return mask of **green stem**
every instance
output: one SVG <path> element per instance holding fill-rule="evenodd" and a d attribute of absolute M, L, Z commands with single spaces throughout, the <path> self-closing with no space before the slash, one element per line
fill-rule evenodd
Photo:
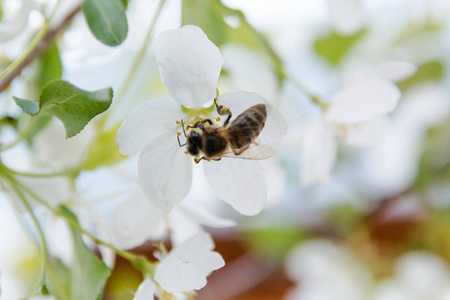
<path fill-rule="evenodd" d="M 5 175 L 10 182 L 12 187 L 18 196 L 24 206 L 30 215 L 33 223 L 37 231 L 40 247 L 41 245 L 41 268 L 39 276 L 39 280 L 36 285 L 33 294 L 36 294 L 39 290 L 45 283 L 45 277 L 47 265 L 48 253 L 46 244 L 42 229 L 30 205 L 22 193 L 17 186 L 19 185 L 16 179 L 6 172 Z"/>
<path fill-rule="evenodd" d="M 92 240 L 99 245 L 105 246 L 106 247 L 113 251 L 118 255 L 126 259 L 132 263 L 138 270 L 143 271 L 154 270 L 156 266 L 156 263 L 152 263 L 148 261 L 145 257 L 138 255 L 128 251 L 119 250 L 110 244 L 103 241 L 82 228 L 78 223 L 70 219 L 65 215 L 55 208 L 43 200 L 28 188 L 16 180 L 11 174 L 15 174 L 9 169 L 5 166 L 0 163 L 0 168 L 8 179 L 15 185 L 19 187 L 26 193 L 36 200 L 40 204 L 49 210 L 54 214 L 65 219 L 68 224 L 73 228 L 89 237 Z"/>
<path fill-rule="evenodd" d="M 23 60 L 30 55 L 30 54 L 35 48 L 48 31 L 48 25 L 46 22 L 37 34 L 30 43 L 23 53 L 15 60 L 3 71 L 0 74 L 0 80 L 2 80 L 9 73 L 13 70 L 20 64 L 21 64 Z"/>
<path fill-rule="evenodd" d="M 29 177 L 40 178 L 44 178 L 62 176 L 66 176 L 73 175 L 80 171 L 79 167 L 77 166 L 63 171 L 50 173 L 43 174 L 41 173 L 31 173 L 21 172 L 10 169 L 7 170 L 15 175 L 20 176 Z"/>
<path fill-rule="evenodd" d="M 49 30 L 49 23 L 55 12 L 60 0 L 58 0 L 55 4 L 51 12 L 47 18 L 46 18 L 43 26 L 32 40 L 23 53 L 14 61 L 3 71 L 0 74 L 0 80 L 1 80 L 9 73 L 13 70 L 25 60 L 36 47 Z"/>

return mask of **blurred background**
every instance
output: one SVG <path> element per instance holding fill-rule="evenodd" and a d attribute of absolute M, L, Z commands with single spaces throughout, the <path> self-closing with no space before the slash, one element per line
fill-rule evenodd
<path fill-rule="evenodd" d="M 289 124 L 289 132 L 274 159 L 266 163 L 270 203 L 262 213 L 254 217 L 239 217 L 225 206 L 216 209 L 229 217 L 238 218 L 238 227 L 212 231 L 217 251 L 223 255 L 227 266 L 211 274 L 206 287 L 198 292 L 198 299 L 305 299 L 309 300 L 344 299 L 450 299 L 450 117 L 450 108 L 448 67 L 450 3 L 444 0 L 388 1 L 377 0 L 345 1 L 243 1 L 223 0 L 223 4 L 230 8 L 241 10 L 249 24 L 267 39 L 271 50 L 246 37 L 245 24 L 234 14 L 224 13 L 225 24 L 235 30 L 232 37 L 217 15 L 211 15 L 217 1 L 208 1 L 205 18 L 192 18 L 220 48 L 225 62 L 219 85 L 220 90 L 242 89 L 257 92 L 280 106 Z M 319 115 L 317 105 L 307 96 L 299 85 L 325 100 L 357 73 L 383 63 L 393 61 L 409 62 L 418 67 L 415 74 L 397 83 L 403 95 L 396 110 L 384 118 L 387 125 L 373 144 L 366 147 L 355 147 L 338 141 L 338 156 L 327 183 L 305 185 L 301 177 L 301 149 L 303 129 Z M 131 267 L 119 259 L 114 276 L 109 280 L 107 299 L 124 299 L 118 290 L 122 286 L 137 286 L 140 277 L 130 275 Z M 182 5 L 194 7 L 203 1 L 183 1 Z M 150 243 L 135 250 L 147 254 L 151 248 Z M 283 75 L 277 65 L 283 65 Z"/>
<path fill-rule="evenodd" d="M 141 102 L 168 93 L 160 83 L 158 70 L 154 57 L 154 41 L 160 31 L 186 24 L 197 24 L 219 48 L 225 61 L 218 87 L 220 91 L 245 90 L 258 93 L 279 106 L 290 127 L 281 144 L 276 145 L 277 156 L 265 162 L 268 188 L 268 204 L 261 214 L 251 217 L 241 216 L 216 198 L 208 189 L 204 178 L 197 176 L 189 196 L 220 216 L 238 221 L 235 227 L 210 230 L 216 244 L 215 250 L 225 258 L 226 265 L 211 275 L 205 288 L 198 292 L 196 299 L 201 299 L 396 300 L 450 299 L 450 80 L 449 76 L 450 44 L 450 2 L 446 0 L 244 0 L 168 0 L 160 14 L 148 48 L 134 78 L 124 90 L 119 91 L 106 121 L 114 136 L 121 121 Z M 375 129 L 359 132 L 365 143 L 351 143 L 345 136 L 346 128 L 336 127 L 336 159 L 321 178 L 310 178 L 305 160 L 305 140 L 309 126 L 321 117 L 321 106 L 326 105 L 332 96 L 354 78 L 390 62 L 410 63 L 416 71 L 394 82 L 403 94 L 396 109 L 380 119 Z M 140 48 L 145 33 L 138 29 L 148 25 L 158 5 L 156 1 L 129 0 L 127 9 L 130 31 L 126 43 L 116 48 L 108 48 L 92 38 L 82 16 L 77 16 L 58 42 L 62 66 L 62 77 L 82 89 L 94 89 L 107 85 L 119 88 L 124 81 L 123 71 Z M 106 286 L 103 299 L 114 300 L 130 299 L 143 278 L 127 261 L 116 257 L 115 269 Z M 33 74 L 22 74 L 1 97 L 35 93 L 27 81 Z M 155 238 L 132 250 L 151 257 L 157 243 Z M 19 170 L 26 162 L 17 160 L 19 149 L 3 154 L 2 159 L 12 161 Z M 18 47 L 17 41 L 10 50 L 6 43 L 0 48 L 2 57 L 14 57 L 12 50 Z M 45 155 L 31 147 L 28 151 L 37 155 L 39 161 L 52 161 L 54 154 Z M 117 152 L 113 137 L 103 145 L 110 156 Z M 4 110 L 17 114 L 11 99 L 3 99 Z M 114 182 L 105 177 L 105 190 L 111 190 Z M 317 143 L 318 160 L 322 150 Z M 83 136 L 75 144 L 81 147 Z M 86 168 L 85 174 L 91 173 L 93 168 Z M 41 139 L 40 146 L 48 142 Z"/>

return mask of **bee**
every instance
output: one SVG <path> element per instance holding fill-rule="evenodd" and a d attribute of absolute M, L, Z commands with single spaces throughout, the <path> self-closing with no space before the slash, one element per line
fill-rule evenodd
<path fill-rule="evenodd" d="M 230 124 L 232 114 L 230 110 L 222 105 L 218 105 L 216 99 L 214 99 L 217 111 L 222 116 L 228 116 L 222 126 L 214 125 L 210 119 L 204 119 L 197 122 L 192 126 L 187 126 L 186 129 L 192 129 L 187 136 L 182 121 L 183 132 L 187 139 L 185 144 L 181 144 L 178 136 L 178 142 L 180 147 L 187 145 L 187 152 L 195 157 L 194 160 L 197 164 L 202 160 L 219 160 L 223 157 L 230 157 L 246 159 L 265 159 L 274 155 L 275 151 L 268 146 L 257 144 L 255 141 L 263 129 L 267 118 L 267 109 L 265 104 L 258 104 L 249 108 L 236 117 Z M 204 155 L 199 158 L 202 153 Z"/>

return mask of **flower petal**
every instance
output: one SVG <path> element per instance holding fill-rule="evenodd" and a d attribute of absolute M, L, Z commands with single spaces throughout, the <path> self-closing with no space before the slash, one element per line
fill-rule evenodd
<path fill-rule="evenodd" d="M 133 300 L 144 300 L 153 299 L 155 290 L 153 283 L 148 279 L 146 279 L 140 284 L 133 298 Z"/>
<path fill-rule="evenodd" d="M 174 249 L 160 262 L 155 271 L 155 275 L 154 279 L 160 284 L 163 289 L 170 293 L 187 291 L 200 289 L 206 285 L 206 277 L 211 271 L 216 270 L 224 266 L 225 262 L 219 253 L 211 251 L 214 246 L 214 244 L 209 234 L 201 233 L 193 237 Z"/>
<path fill-rule="evenodd" d="M 168 30 L 160 34 L 155 53 L 161 76 L 161 82 L 170 91 L 173 98 L 181 104 L 193 108 L 198 108 L 202 107 L 204 103 L 213 99 L 216 94 L 216 86 L 220 73 L 223 62 L 219 49 L 211 42 L 203 31 L 197 26 L 190 25 L 174 30 Z"/>
<path fill-rule="evenodd" d="M 156 136 L 166 132 L 175 132 L 177 128 L 175 121 L 180 120 L 183 116 L 180 105 L 170 97 L 160 97 L 144 102 L 135 109 L 122 124 L 116 136 L 116 142 L 119 148 L 120 153 L 124 155 L 131 155 L 139 153 L 148 142 Z"/>
<path fill-rule="evenodd" d="M 152 206 L 141 190 L 139 189 L 126 200 L 117 206 L 112 215 L 111 219 L 110 228 L 112 242 L 118 249 L 130 249 L 138 246 L 142 244 L 160 229 L 163 224 L 163 215 L 159 210 Z"/>
<path fill-rule="evenodd" d="M 364 13 L 363 4 L 361 0 L 329 0 L 329 4 L 331 16 L 331 18 L 337 31 L 344 35 L 350 35 L 355 33 L 360 30 L 363 24 Z"/>
<path fill-rule="evenodd" d="M 287 131 L 287 122 L 277 107 L 275 107 L 272 103 L 255 93 L 251 93 L 243 91 L 238 91 L 236 92 L 225 93 L 219 96 L 218 103 L 229 108 L 233 114 L 233 120 L 241 113 L 253 106 L 259 104 L 265 104 L 267 109 L 267 118 L 263 129 L 258 138 L 259 141 L 264 144 L 279 142 L 286 133 Z"/>
<path fill-rule="evenodd" d="M 309 125 L 305 130 L 301 150 L 301 182 L 304 187 L 316 183 L 324 184 L 329 182 L 329 174 L 334 165 L 336 160 L 337 148 L 333 131 L 331 129 L 322 119 L 318 119 Z"/>
<path fill-rule="evenodd" d="M 190 158 L 184 154 L 184 149 L 179 147 L 175 134 L 162 134 L 149 142 L 142 151 L 138 163 L 138 171 L 141 184 L 145 194 L 153 205 L 158 208 L 167 213 L 175 207 L 188 193 L 190 189 L 192 181 L 192 162 Z"/>
<path fill-rule="evenodd" d="M 408 62 L 396 61 L 392 61 L 390 62 L 386 62 L 378 65 L 364 72 L 358 76 L 372 77 L 377 77 L 385 79 L 390 81 L 397 82 L 404 80 L 416 73 L 417 69 L 417 66 L 413 64 Z"/>
<path fill-rule="evenodd" d="M 231 205 L 234 209 L 243 215 L 255 215 L 259 213 L 265 205 L 267 197 L 266 179 L 263 166 L 261 162 L 257 161 L 229 158 L 224 158 L 218 162 L 214 161 L 204 163 L 204 172 L 210 186 L 220 199 Z"/>
<path fill-rule="evenodd" d="M 325 116 L 328 121 L 344 123 L 357 123 L 371 120 L 393 111 L 396 107 L 401 95 L 400 90 L 392 83 L 384 79 L 371 77 L 351 82 L 333 96 L 331 100 Z"/>

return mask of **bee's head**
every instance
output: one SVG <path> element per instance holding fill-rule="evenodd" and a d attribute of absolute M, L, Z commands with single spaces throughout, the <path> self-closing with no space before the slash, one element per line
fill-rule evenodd
<path fill-rule="evenodd" d="M 200 151 L 201 139 L 201 135 L 196 131 L 191 131 L 188 136 L 187 139 L 187 149 L 188 153 L 194 156 L 196 156 L 198 155 Z"/>

